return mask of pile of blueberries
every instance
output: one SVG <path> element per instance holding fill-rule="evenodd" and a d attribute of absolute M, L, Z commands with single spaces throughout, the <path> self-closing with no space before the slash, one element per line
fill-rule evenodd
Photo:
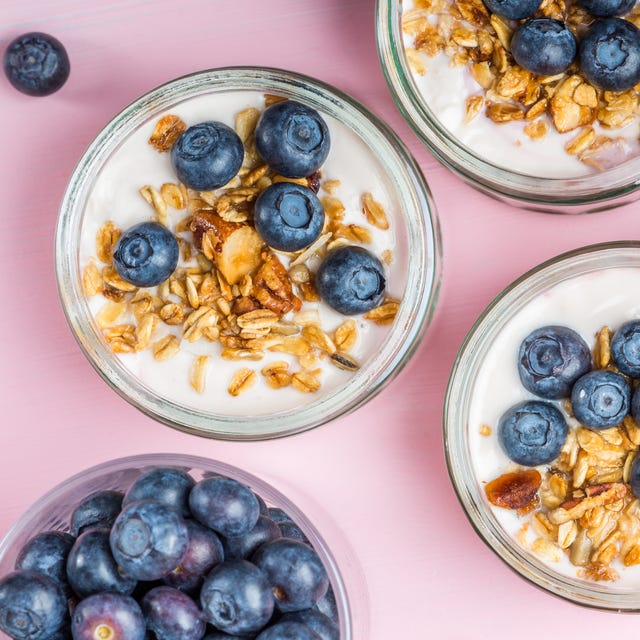
<path fill-rule="evenodd" d="M 618 426 L 629 413 L 640 424 L 640 386 L 633 387 L 633 382 L 640 379 L 640 320 L 630 320 L 619 327 L 610 340 L 611 359 L 617 370 L 609 369 L 592 370 L 591 354 L 588 345 L 578 333 L 564 326 L 545 326 L 530 333 L 521 344 L 518 357 L 518 369 L 521 382 L 526 389 L 541 399 L 525 401 L 513 406 L 501 417 L 498 427 L 498 438 L 506 454 L 516 463 L 528 466 L 548 464 L 558 457 L 568 435 L 568 425 L 561 411 L 550 401 L 570 398 L 573 415 L 584 426 L 598 431 Z M 640 455 L 632 465 L 630 483 L 635 495 L 640 497 Z"/>
<path fill-rule="evenodd" d="M 282 509 L 267 506 L 261 497 L 235 479 L 213 474 L 197 482 L 184 470 L 160 466 L 141 475 L 126 492 L 100 491 L 87 496 L 71 513 L 71 533 L 49 531 L 36 535 L 21 549 L 16 562 L 16 570 L 0 580 L 0 629 L 16 640 L 339 640 L 338 613 L 325 567 L 302 530 Z"/>
<path fill-rule="evenodd" d="M 586 31 L 578 43 L 575 36 L 564 22 L 550 18 L 533 18 L 542 0 L 484 0 L 485 5 L 493 13 L 510 20 L 525 20 L 516 28 L 511 41 L 511 52 L 518 65 L 538 75 L 550 76 L 565 72 L 577 60 L 581 72 L 589 82 L 600 89 L 612 91 L 625 91 L 635 86 L 640 80 L 640 30 L 632 23 L 618 17 L 629 12 L 635 4 L 635 0 L 576 0 L 579 4 L 597 19 Z"/>
<path fill-rule="evenodd" d="M 330 145 L 329 128 L 315 109 L 293 100 L 287 100 L 271 105 L 262 113 L 255 132 L 256 147 L 263 160 L 278 174 L 291 179 L 305 178 L 316 173 L 328 156 Z M 321 235 L 325 221 L 324 210 L 314 188 L 287 181 L 273 184 L 260 193 L 253 207 L 253 224 L 267 245 L 279 251 L 296 252 L 308 247 Z M 222 122 L 208 121 L 192 126 L 182 133 L 171 150 L 172 166 L 179 180 L 193 190 L 208 191 L 222 187 L 236 176 L 243 162 L 244 146 L 236 132 Z M 385 279 L 382 264 L 373 254 L 360 246 L 345 246 L 329 252 L 316 273 L 316 289 L 323 300 L 341 313 L 350 314 L 366 312 L 382 303 L 385 286 Z M 178 244 L 172 233 L 157 222 L 143 222 L 130 228 L 121 236 L 114 250 L 114 264 L 121 277 L 137 286 L 146 287 L 156 285 L 167 279 L 176 267 L 178 259 Z"/>

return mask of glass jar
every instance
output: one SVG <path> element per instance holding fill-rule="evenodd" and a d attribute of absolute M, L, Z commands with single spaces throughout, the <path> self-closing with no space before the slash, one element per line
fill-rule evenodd
<path fill-rule="evenodd" d="M 509 566 L 527 580 L 551 593 L 576 603 L 604 609 L 631 611 L 640 611 L 640 567 L 624 565 L 619 557 L 610 565 L 620 578 L 609 582 L 588 579 L 590 565 L 576 566 L 570 562 L 571 541 L 561 550 L 558 536 L 536 542 L 537 529 L 531 523 L 532 513 L 518 517 L 513 510 L 492 506 L 485 495 L 485 484 L 505 473 L 519 469 L 501 449 L 496 433 L 500 416 L 517 403 L 535 398 L 520 383 L 517 361 L 520 343 L 533 330 L 546 325 L 561 325 L 576 330 L 593 349 L 596 335 L 606 325 L 613 331 L 625 321 L 640 318 L 640 309 L 635 292 L 640 284 L 640 242 L 615 242 L 590 246 L 563 254 L 536 267 L 518 279 L 493 300 L 470 330 L 460 349 L 451 373 L 444 405 L 444 438 L 448 471 L 459 500 L 472 526 L 487 545 Z M 559 459 L 538 468 L 543 478 L 543 490 L 551 468 L 566 479 L 571 493 L 577 454 L 583 457 L 578 430 L 597 439 L 599 432 L 586 430 L 573 418 L 563 400 L 555 402 L 565 413 L 570 435 Z M 635 448 L 617 450 L 620 465 L 608 479 L 627 487 L 627 497 L 631 498 L 623 469 L 627 456 L 635 456 Z M 546 519 L 550 511 L 565 503 L 561 494 L 550 504 L 541 492 Z M 575 488 L 584 489 L 583 482 L 598 483 L 599 464 L 591 462 L 594 480 L 581 482 Z"/>
<path fill-rule="evenodd" d="M 628 203 L 640 197 L 640 157 L 633 158 L 611 169 L 576 177 L 538 177 L 494 164 L 469 148 L 444 124 L 422 94 L 411 71 L 406 55 L 402 28 L 403 0 L 377 0 L 376 32 L 379 57 L 395 102 L 407 121 L 421 140 L 439 161 L 453 171 L 471 186 L 498 200 L 520 207 L 547 212 L 566 213 L 595 212 Z M 466 95 L 460 95 L 460 111 Z M 443 84 L 442 93 L 450 88 Z M 481 89 L 475 85 L 475 93 Z M 545 143 L 537 140 L 536 145 Z"/>
<path fill-rule="evenodd" d="M 285 71 L 260 68 L 227 68 L 196 73 L 170 82 L 146 94 L 115 117 L 93 141 L 72 175 L 61 207 L 55 242 L 57 284 L 64 311 L 75 338 L 92 365 L 112 388 L 139 409 L 166 424 L 194 434 L 227 439 L 263 439 L 291 434 L 322 424 L 350 412 L 377 394 L 404 366 L 416 348 L 434 312 L 438 296 L 441 263 L 439 231 L 434 205 L 427 185 L 417 165 L 396 136 L 380 120 L 348 96 L 327 85 L 307 77 Z M 161 376 L 162 389 L 143 379 L 144 367 L 133 364 L 136 357 L 116 356 L 107 344 L 82 285 L 87 240 L 97 230 L 96 209 L 106 222 L 110 213 L 102 209 L 123 210 L 117 199 L 118 184 L 112 184 L 104 179 L 115 166 L 113 159 L 133 136 L 147 135 L 160 115 L 191 108 L 192 124 L 209 116 L 208 106 L 232 103 L 238 96 L 248 104 L 258 95 L 273 94 L 311 105 L 348 137 L 379 169 L 378 177 L 393 198 L 393 211 L 389 211 L 394 237 L 393 263 L 388 269 L 401 302 L 393 324 L 380 330 L 361 363 L 359 370 L 340 379 L 326 392 L 298 395 L 287 400 L 289 406 L 270 408 L 272 398 L 284 398 L 289 390 L 271 390 L 272 396 L 244 396 L 227 412 L 226 395 L 219 401 L 204 394 L 188 402 L 174 394 L 172 378 Z M 140 172 L 139 187 L 154 179 L 130 158 L 130 174 Z M 348 150 L 339 134 L 333 141 L 329 157 L 340 148 Z M 119 172 L 117 181 L 131 179 L 124 170 Z M 96 205 L 92 198 L 95 191 L 102 199 Z M 231 372 L 225 373 L 224 392 Z M 358 163 L 349 163 L 356 171 Z M 148 206 L 139 198 L 139 206 Z"/>
<path fill-rule="evenodd" d="M 232 478 L 247 485 L 264 500 L 268 507 L 276 507 L 285 511 L 302 530 L 320 557 L 327 571 L 335 599 L 339 622 L 341 640 L 350 640 L 356 637 L 366 637 L 368 628 L 368 607 L 357 563 L 347 543 L 333 529 L 329 533 L 330 537 L 326 540 L 311 521 L 321 519 L 322 514 L 313 513 L 310 520 L 309 510 L 302 510 L 285 495 L 263 480 L 243 470 L 221 462 L 201 457 L 178 454 L 145 454 L 111 460 L 80 472 L 51 489 L 24 512 L 0 542 L 0 577 L 14 570 L 15 561 L 22 547 L 37 534 L 47 531 L 70 531 L 70 517 L 77 504 L 91 493 L 103 490 L 126 491 L 139 476 L 157 467 L 174 467 L 189 473 L 196 481 L 217 474 Z M 9 638 L 1 632 L 0 638 Z"/>

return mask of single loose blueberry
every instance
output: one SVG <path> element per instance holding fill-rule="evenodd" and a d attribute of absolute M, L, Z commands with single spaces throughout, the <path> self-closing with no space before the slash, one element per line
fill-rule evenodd
<path fill-rule="evenodd" d="M 255 526 L 247 533 L 242 536 L 232 537 L 227 537 L 222 539 L 225 559 L 244 558 L 248 558 L 260 545 L 282 536 L 280 526 L 267 517 L 260 516 Z"/>
<path fill-rule="evenodd" d="M 119 568 L 111 551 L 109 539 L 109 529 L 90 529 L 78 537 L 69 554 L 66 567 L 68 579 L 74 592 L 81 598 L 101 592 L 106 591 L 130 595 L 136 586 L 137 580 L 124 574 Z"/>
<path fill-rule="evenodd" d="M 105 490 L 92 493 L 80 502 L 73 512 L 71 518 L 71 528 L 76 537 L 91 527 L 106 528 L 110 528 L 119 514 L 122 507 L 123 493 L 118 491 Z"/>
<path fill-rule="evenodd" d="M 187 550 L 189 540 L 187 526 L 178 512 L 162 503 L 151 500 L 142 500 L 125 506 L 112 527 L 110 537 L 110 543 L 113 556 L 125 573 L 139 580 L 156 580 L 164 577 L 181 562 Z"/>
<path fill-rule="evenodd" d="M 521 382 L 526 389 L 538 396 L 547 399 L 559 399 L 569 397 L 573 383 L 591 369 L 591 355 L 588 345 L 580 335 L 571 329 L 561 326 L 544 326 L 530 333 L 521 343 L 518 356 L 518 370 Z"/>
<path fill-rule="evenodd" d="M 594 85 L 604 90 L 615 91 L 623 91 L 631 88 L 640 82 L 640 30 L 633 24 L 626 20 L 618 18 L 605 18 L 594 23 L 583 37 L 579 45 L 578 58 L 581 70 L 586 79 Z"/>
<path fill-rule="evenodd" d="M 640 320 L 632 320 L 625 323 L 618 328 L 613 335 L 610 346 L 611 352 L 611 356 L 619 371 L 624 374 L 631 377 L 640 377 Z"/>
<path fill-rule="evenodd" d="M 578 0 L 578 4 L 585 8 L 591 15 L 598 17 L 603 17 L 620 16 L 626 14 L 634 7 L 636 0 Z"/>
<path fill-rule="evenodd" d="M 307 626 L 299 622 L 287 621 L 283 621 L 275 624 L 269 627 L 257 636 L 255 640 L 321 640 L 320 636 Z"/>
<path fill-rule="evenodd" d="M 503 17 L 513 20 L 519 20 L 533 16 L 536 12 L 541 4 L 541 0 L 483 0 L 489 11 Z"/>
<path fill-rule="evenodd" d="M 229 560 L 215 567 L 207 577 L 200 593 L 200 602 L 204 615 L 208 622 L 221 631 L 235 635 L 259 632 L 271 618 L 274 608 L 274 598 L 271 586 L 265 574 L 253 564 L 245 560 Z"/>
<path fill-rule="evenodd" d="M 173 508 L 187 518 L 190 514 L 188 503 L 188 496 L 195 482 L 189 474 L 179 469 L 171 468 L 155 468 L 137 478 L 127 492 L 123 501 L 123 506 L 138 500 L 153 499 Z"/>
<path fill-rule="evenodd" d="M 596 429 L 605 429 L 620 424 L 629 411 L 631 395 L 630 385 L 624 376 L 609 370 L 597 370 L 584 375 L 576 381 L 572 389 L 571 400 L 573 414 L 578 421 L 585 426 Z"/>
<path fill-rule="evenodd" d="M 567 26 L 562 22 L 549 18 L 535 18 L 526 21 L 514 32 L 511 42 L 511 53 L 518 64 L 533 73 L 546 76 L 558 74 L 568 69 L 575 59 L 577 48 L 576 38 Z"/>
<path fill-rule="evenodd" d="M 173 167 L 180 181 L 192 189 L 203 191 L 208 191 L 221 187 L 231 180 L 238 172 L 242 164 L 244 156 L 244 148 L 241 140 L 235 131 L 225 124 L 218 122 L 202 122 L 189 128 L 181 134 L 171 149 L 171 159 Z"/>
<path fill-rule="evenodd" d="M 363 313 L 377 307 L 383 300 L 386 284 L 383 267 L 379 260 L 364 248 L 356 246 L 345 246 L 330 251 L 321 264 L 316 275 L 316 288 L 323 301 L 339 312 L 348 315 Z"/>
<path fill-rule="evenodd" d="M 132 597 L 114 593 L 105 592 L 87 597 L 79 602 L 72 615 L 72 632 L 74 640 L 94 640 L 104 638 L 110 640 L 145 640 L 146 632 L 145 620 L 139 605 Z"/>
<path fill-rule="evenodd" d="M 279 622 L 297 622 L 305 625 L 315 632 L 323 640 L 339 640 L 339 630 L 336 624 L 330 618 L 316 610 L 310 609 L 301 611 L 288 613 L 283 615 Z"/>
<path fill-rule="evenodd" d="M 292 252 L 305 248 L 318 238 L 322 230 L 325 218 L 323 206 L 317 196 L 311 189 L 295 183 L 281 182 L 272 185 L 263 190 L 256 200 L 254 210 L 254 221 L 256 229 L 268 245 L 278 250 Z"/>
<path fill-rule="evenodd" d="M 293 100 L 277 102 L 264 110 L 256 127 L 255 135 L 256 149 L 268 165 L 278 173 L 289 178 L 300 178 L 308 176 L 320 168 L 329 153 L 330 145 L 330 136 L 328 128 L 324 120 L 316 110 Z"/>
<path fill-rule="evenodd" d="M 166 586 L 154 588 L 146 594 L 142 600 L 141 605 L 148 629 L 154 633 L 157 640 L 201 640 L 206 630 L 206 625 L 201 612 L 196 603 L 188 596 L 179 590 Z"/>
<path fill-rule="evenodd" d="M 66 568 L 67 558 L 75 540 L 71 534 L 58 531 L 49 531 L 38 534 L 26 543 L 19 552 L 15 565 L 16 570 L 38 571 L 54 579 L 61 587 L 68 598 L 72 595 L 71 588 L 66 577 Z"/>
<path fill-rule="evenodd" d="M 329 586 L 328 576 L 320 558 L 315 550 L 309 546 L 296 540 L 284 538 L 280 538 L 262 545 L 257 550 L 250 560 L 266 574 L 273 588 L 277 609 L 282 612 L 297 611 L 313 607 L 316 603 L 326 592 Z"/>
<path fill-rule="evenodd" d="M 163 582 L 186 592 L 195 592 L 200 588 L 208 572 L 216 565 L 224 560 L 224 552 L 222 542 L 214 531 L 193 520 L 185 520 L 189 537 L 187 550 L 179 564 L 168 574 L 163 578 Z"/>
<path fill-rule="evenodd" d="M 163 225 L 153 221 L 136 224 L 125 231 L 118 240 L 115 246 L 113 256 L 115 268 L 123 279 L 138 287 L 148 287 L 157 285 L 166 280 L 173 272 L 177 265 L 179 255 L 178 244 L 174 235 Z"/>
<path fill-rule="evenodd" d="M 256 497 L 249 487 L 233 479 L 221 476 L 205 478 L 197 483 L 190 493 L 189 502 L 191 510 L 195 518 L 203 524 L 226 537 L 243 536 L 256 526 L 259 516 L 259 505 Z"/>
<path fill-rule="evenodd" d="M 16 640 L 45 640 L 61 629 L 67 617 L 67 600 L 60 586 L 55 580 L 44 574 L 32 571 L 17 571 L 7 575 L 0 580 L 0 629 Z"/>
<path fill-rule="evenodd" d="M 534 400 L 522 402 L 512 407 L 500 418 L 498 428 L 498 439 L 507 456 L 516 463 L 527 466 L 535 466 L 548 463 L 557 458 L 567 437 L 568 426 L 561 412 L 553 404 L 543 401 Z"/>
<path fill-rule="evenodd" d="M 45 96 L 53 93 L 61 88 L 68 79 L 70 71 L 70 65 L 67 53 L 61 42 L 51 35 L 38 32 L 33 32 L 19 36 L 9 43 L 4 54 L 4 70 L 11 84 L 18 90 L 30 96 Z"/>

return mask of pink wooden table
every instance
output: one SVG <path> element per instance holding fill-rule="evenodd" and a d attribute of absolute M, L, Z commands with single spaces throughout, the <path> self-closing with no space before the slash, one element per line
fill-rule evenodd
<path fill-rule="evenodd" d="M 97 0 L 2 0 L 0 8 L 0 48 L 21 31 L 50 31 L 66 44 L 72 63 L 72 76 L 62 92 L 43 100 L 19 94 L 0 76 L 0 292 L 0 396 L 3 408 L 0 435 L 0 535 L 4 533 L 18 515 L 53 484 L 95 463 L 127 454 L 169 451 L 204 455 L 241 466 L 294 493 L 300 503 L 324 514 L 330 539 L 347 540 L 368 593 L 370 631 L 361 640 L 388 640 L 392 638 L 536 638 L 552 633 L 556 637 L 622 637 L 639 625 L 635 617 L 586 610 L 556 599 L 528 585 L 503 565 L 474 534 L 455 499 L 445 468 L 441 432 L 441 410 L 448 373 L 460 342 L 480 311 L 510 281 L 539 262 L 565 250 L 600 241 L 639 237 L 638 205 L 589 216 L 565 217 L 524 212 L 497 203 L 471 190 L 433 160 L 401 118 L 389 94 L 376 56 L 373 0 Z M 173 77 L 204 68 L 244 64 L 282 67 L 313 75 L 353 95 L 394 127 L 418 159 L 437 200 L 444 240 L 444 277 L 439 312 L 422 346 L 400 377 L 370 404 L 338 422 L 290 439 L 252 444 L 227 443 L 197 439 L 158 425 L 124 402 L 101 381 L 77 348 L 58 305 L 53 272 L 53 234 L 58 208 L 69 174 L 86 146 L 108 119 L 141 93 Z"/>

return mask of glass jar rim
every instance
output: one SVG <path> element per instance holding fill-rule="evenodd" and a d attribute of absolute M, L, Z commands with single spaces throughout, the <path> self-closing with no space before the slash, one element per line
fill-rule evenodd
<path fill-rule="evenodd" d="M 552 212 L 554 207 L 560 207 L 567 212 L 594 211 L 605 209 L 622 204 L 640 196 L 637 192 L 640 187 L 640 157 L 631 159 L 616 167 L 605 171 L 572 178 L 542 178 L 510 170 L 491 163 L 469 149 L 444 127 L 422 98 L 413 78 L 405 54 L 401 28 L 402 0 L 376 0 L 376 28 L 378 55 L 395 103 L 412 129 L 438 160 L 473 186 L 488 194 L 524 207 Z"/>
<path fill-rule="evenodd" d="M 472 464 L 468 438 L 470 400 L 479 368 L 493 341 L 508 321 L 526 304 L 549 288 L 569 279 L 601 269 L 632 267 L 640 269 L 640 241 L 619 241 L 589 245 L 560 254 L 532 268 L 510 284 L 489 303 L 468 332 L 459 349 L 452 367 L 445 395 L 443 414 L 443 434 L 448 474 L 460 504 L 472 527 L 487 546 L 513 570 L 530 583 L 552 594 L 574 603 L 598 609 L 620 611 L 640 611 L 640 594 L 635 588 L 615 587 L 597 582 L 589 582 L 560 574 L 531 554 L 524 553 L 519 545 L 494 517 L 479 486 Z"/>
<path fill-rule="evenodd" d="M 245 484 L 270 503 L 283 509 L 303 531 L 321 558 L 329 576 L 338 609 L 341 640 L 351 640 L 354 636 L 354 621 L 350 599 L 355 594 L 348 594 L 342 572 L 330 547 L 315 525 L 300 508 L 283 493 L 261 478 L 233 465 L 206 457 L 185 454 L 163 453 L 133 455 L 110 460 L 85 469 L 62 481 L 50 489 L 27 508 L 19 517 L 0 541 L 0 564 L 8 554 L 18 555 L 15 547 L 24 534 L 31 538 L 39 516 L 44 512 L 53 510 L 56 502 L 72 492 L 100 479 L 124 473 L 133 469 L 140 470 L 161 466 L 175 467 L 223 474 Z"/>
<path fill-rule="evenodd" d="M 294 72 L 262 67 L 227 67 L 196 72 L 168 82 L 148 92 L 116 115 L 96 137 L 78 163 L 64 196 L 56 229 L 55 251 L 58 292 L 66 318 L 80 347 L 98 373 L 117 393 L 146 414 L 168 425 L 193 434 L 232 440 L 256 440 L 290 435 L 325 423 L 356 409 L 375 395 L 394 378 L 415 351 L 433 314 L 439 292 L 441 243 L 436 211 L 429 188 L 417 164 L 397 136 L 383 122 L 354 99 L 328 84 Z M 406 293 L 394 324 L 384 343 L 368 364 L 337 391 L 302 408 L 257 416 L 230 416 L 201 411 L 160 398 L 133 376 L 106 347 L 92 322 L 82 290 L 77 255 L 68 248 L 78 246 L 84 205 L 96 174 L 109 156 L 137 126 L 180 102 L 207 93 L 224 92 L 233 90 L 255 90 L 305 100 L 308 104 L 337 118 L 363 140 L 373 150 L 382 166 L 392 177 L 409 243 Z"/>

